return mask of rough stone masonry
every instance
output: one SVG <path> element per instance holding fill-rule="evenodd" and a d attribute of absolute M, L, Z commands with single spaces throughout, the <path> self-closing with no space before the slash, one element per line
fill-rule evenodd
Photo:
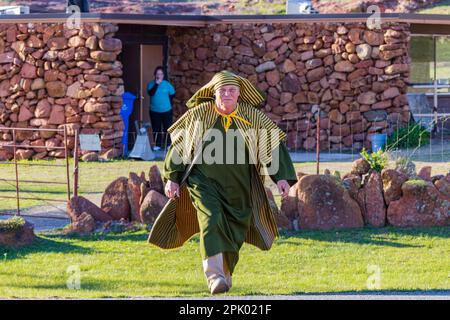
<path fill-rule="evenodd" d="M 1 129 L 1 127 L 36 128 L 60 128 L 67 123 L 69 148 L 73 150 L 75 129 L 82 133 L 101 133 L 102 154 L 107 157 L 119 154 L 123 124 L 119 114 L 122 103 L 123 84 L 122 75 L 122 64 L 116 59 L 122 48 L 121 41 L 113 36 L 118 29 L 117 25 L 106 23 L 83 23 L 80 29 L 68 29 L 64 24 L 46 23 L 0 24 L 0 160 L 13 158 L 13 149 L 7 146 L 12 143 L 11 131 Z M 52 150 L 51 147 L 64 145 L 63 136 L 50 131 L 17 131 L 17 143 L 35 146 L 31 149 L 17 149 L 17 159 L 40 159 L 48 157 L 64 157 L 64 150 Z"/>
<path fill-rule="evenodd" d="M 169 60 L 169 74 L 177 90 L 176 117 L 185 112 L 184 102 L 216 72 L 225 69 L 230 69 L 248 78 L 267 94 L 267 102 L 260 108 L 288 134 L 287 144 L 289 148 L 310 150 L 316 147 L 316 119 L 320 112 L 320 146 L 322 150 L 333 150 L 354 149 L 359 151 L 363 146 L 370 147 L 370 133 L 389 133 L 408 122 L 410 114 L 406 97 L 409 72 L 409 60 L 408 49 L 410 37 L 409 25 L 405 23 L 384 23 L 379 30 L 369 30 L 364 23 L 274 23 L 270 24 L 212 24 L 206 28 L 187 28 L 171 27 L 168 32 L 170 41 Z"/>

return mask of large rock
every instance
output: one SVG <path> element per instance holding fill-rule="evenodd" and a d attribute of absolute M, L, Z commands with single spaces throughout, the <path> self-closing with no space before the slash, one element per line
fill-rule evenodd
<path fill-rule="evenodd" d="M 420 179 L 406 181 L 402 186 L 402 192 L 403 196 L 397 201 L 392 201 L 389 206 L 387 212 L 387 218 L 389 223 L 394 226 L 401 227 L 445 226 L 450 225 L 450 197 L 440 193 L 432 183 Z"/>
<path fill-rule="evenodd" d="M 386 169 L 382 171 L 381 175 L 383 186 L 384 200 L 385 198 L 386 205 L 389 205 L 391 201 L 395 201 L 399 199 L 402 195 L 402 190 L 401 188 L 404 182 L 408 181 L 408 176 L 402 172 L 392 169 Z"/>
<path fill-rule="evenodd" d="M 130 172 L 127 184 L 127 195 L 130 206 L 131 212 L 131 221 L 137 221 L 141 222 L 140 212 L 141 190 L 141 184 L 146 182 L 141 178 L 136 173 Z"/>
<path fill-rule="evenodd" d="M 150 190 L 154 190 L 160 193 L 160 194 L 164 194 L 164 184 L 161 175 L 160 171 L 157 165 L 153 165 L 150 167 L 149 174 L 149 184 L 148 186 Z"/>
<path fill-rule="evenodd" d="M 19 247 L 32 244 L 35 237 L 34 230 L 34 226 L 20 217 L 13 217 L 6 220 L 0 220 L 0 246 L 11 247 Z"/>
<path fill-rule="evenodd" d="M 102 197 L 101 203 L 101 207 L 103 211 L 107 213 L 111 216 L 113 220 L 118 220 L 123 219 L 130 220 L 130 205 L 128 201 L 127 191 L 128 179 L 125 177 L 119 177 L 108 185 Z"/>
<path fill-rule="evenodd" d="M 66 94 L 67 87 L 65 83 L 61 81 L 51 81 L 46 83 L 46 88 L 49 96 L 52 97 L 64 97 Z"/>
<path fill-rule="evenodd" d="M 92 233 L 96 228 L 96 222 L 93 216 L 87 213 L 88 212 L 84 212 L 79 216 L 78 216 L 76 220 L 71 224 L 66 232 L 66 234 L 77 234 L 84 235 Z"/>
<path fill-rule="evenodd" d="M 354 161 L 353 160 L 351 171 L 352 174 L 363 175 L 368 173 L 370 169 L 370 165 L 365 159 L 361 158 L 358 159 Z"/>
<path fill-rule="evenodd" d="M 112 220 L 112 217 L 97 206 L 93 203 L 87 199 L 81 196 L 73 196 L 67 203 L 67 211 L 72 220 L 72 221 L 76 221 L 81 214 L 85 212 L 89 214 L 97 221 L 105 222 Z"/>
<path fill-rule="evenodd" d="M 350 196 L 348 192 L 334 177 L 327 175 L 308 175 L 301 178 L 298 183 L 298 209 L 300 229 L 321 229 L 323 230 L 339 228 L 356 228 L 364 226 L 363 218 L 359 206 Z"/>
<path fill-rule="evenodd" d="M 161 211 L 169 199 L 162 194 L 154 190 L 150 190 L 144 198 L 140 207 L 140 218 L 143 223 L 149 224 L 153 224 Z"/>
<path fill-rule="evenodd" d="M 382 185 L 381 174 L 377 172 L 371 172 L 364 187 L 366 211 L 363 213 L 365 222 L 369 225 L 375 227 L 382 227 L 385 225 L 386 217 L 386 208 L 383 195 L 383 190 Z"/>

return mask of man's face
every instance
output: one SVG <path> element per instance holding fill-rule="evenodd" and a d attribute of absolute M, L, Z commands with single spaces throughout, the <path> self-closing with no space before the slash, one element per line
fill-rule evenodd
<path fill-rule="evenodd" d="M 232 85 L 224 85 L 217 89 L 215 93 L 216 97 L 216 104 L 224 108 L 232 108 L 236 106 L 240 92 L 240 88 L 238 86 Z"/>

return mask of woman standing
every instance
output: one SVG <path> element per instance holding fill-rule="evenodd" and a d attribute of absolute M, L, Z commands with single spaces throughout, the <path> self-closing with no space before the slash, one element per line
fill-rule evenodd
<path fill-rule="evenodd" d="M 175 89 L 168 81 L 164 80 L 164 71 L 162 66 L 158 66 L 154 72 L 155 79 L 150 81 L 147 86 L 147 91 L 150 97 L 150 118 L 153 132 L 161 132 L 160 139 L 156 139 L 154 150 L 159 150 L 163 145 L 167 135 L 167 129 L 172 125 L 172 101 L 175 94 Z M 169 139 L 168 142 L 170 144 Z"/>

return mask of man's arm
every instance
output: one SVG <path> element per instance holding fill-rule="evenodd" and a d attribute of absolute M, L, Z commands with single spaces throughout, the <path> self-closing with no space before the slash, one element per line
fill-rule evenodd
<path fill-rule="evenodd" d="M 276 183 L 283 180 L 287 181 L 290 186 L 294 185 L 297 181 L 297 176 L 291 159 L 288 151 L 284 143 L 280 142 L 279 146 L 274 150 L 274 153 L 278 152 L 279 157 L 278 158 L 279 162 L 278 169 L 274 174 L 270 175 L 271 179 Z"/>

